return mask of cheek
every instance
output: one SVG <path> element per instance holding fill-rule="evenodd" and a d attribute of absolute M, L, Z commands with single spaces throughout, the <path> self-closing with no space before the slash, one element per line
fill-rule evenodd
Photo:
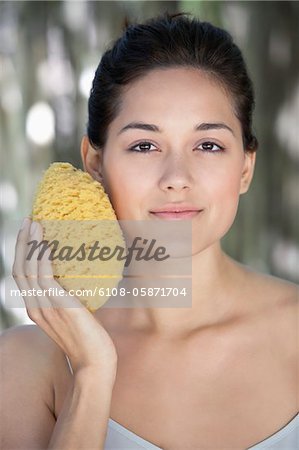
<path fill-rule="evenodd" d="M 198 179 L 202 181 L 206 191 L 208 191 L 209 197 L 213 198 L 213 200 L 228 201 L 239 195 L 241 175 L 241 164 L 236 161 L 234 164 L 229 164 L 229 163 L 207 167 L 199 175 Z"/>
<path fill-rule="evenodd" d="M 192 236 L 192 248 L 194 253 L 201 251 L 223 238 L 231 227 L 234 221 L 238 207 L 239 197 L 240 176 L 236 175 L 239 173 L 237 167 L 233 173 L 231 167 L 226 170 L 214 170 L 213 176 L 207 177 L 200 187 L 199 195 L 203 200 L 206 210 L 205 214 L 194 225 Z"/>
<path fill-rule="evenodd" d="M 241 170 L 240 165 L 235 165 L 233 168 L 231 167 L 216 173 L 212 183 L 210 184 L 210 188 L 208 196 L 208 207 L 211 213 L 211 217 L 218 228 L 224 233 L 229 229 L 233 222 L 237 212 L 239 200 L 240 190 Z"/>
<path fill-rule="evenodd" d="M 210 176 L 205 178 L 206 180 L 205 186 L 202 186 L 206 195 L 207 205 L 209 209 L 213 211 L 213 214 L 217 215 L 222 214 L 222 221 L 226 216 L 229 221 L 229 216 L 235 215 L 239 200 L 241 174 L 242 170 L 240 161 L 231 162 L 210 168 Z"/>
<path fill-rule="evenodd" d="M 144 184 L 146 181 L 143 176 L 142 178 L 136 176 L 136 170 L 134 173 L 130 173 L 130 167 L 122 168 L 120 164 L 109 166 L 109 170 L 106 170 L 105 175 L 105 183 L 107 186 L 109 197 L 117 216 L 119 220 L 129 220 L 134 217 L 131 214 L 136 215 L 136 206 L 140 203 L 139 201 L 142 197 L 145 188 Z"/>
<path fill-rule="evenodd" d="M 218 184 L 217 188 L 217 192 L 219 197 L 223 202 L 228 203 L 233 203 L 237 201 L 238 201 L 239 197 L 240 185 L 240 178 L 239 176 L 231 175 L 230 177 L 228 172 L 222 179 L 220 184 Z"/>

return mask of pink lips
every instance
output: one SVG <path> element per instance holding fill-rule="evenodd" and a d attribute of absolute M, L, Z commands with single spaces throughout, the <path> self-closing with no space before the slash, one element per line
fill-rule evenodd
<path fill-rule="evenodd" d="M 157 217 L 164 219 L 180 220 L 185 219 L 190 219 L 196 216 L 200 211 L 200 210 L 189 210 L 184 211 L 181 211 L 177 212 L 171 211 L 167 211 L 151 212 L 151 214 L 153 214 Z"/>
<path fill-rule="evenodd" d="M 184 219 L 191 219 L 200 213 L 203 210 L 197 206 L 190 204 L 184 203 L 175 202 L 166 204 L 160 207 L 150 211 L 150 213 L 161 219 L 181 220 Z"/>

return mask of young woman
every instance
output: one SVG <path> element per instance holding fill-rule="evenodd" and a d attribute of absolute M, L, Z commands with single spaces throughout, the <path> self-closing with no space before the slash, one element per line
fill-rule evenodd
<path fill-rule="evenodd" d="M 231 259 L 221 249 L 220 241 L 234 221 L 240 194 L 247 192 L 253 175 L 257 142 L 252 132 L 253 89 L 240 51 L 226 31 L 182 15 L 165 15 L 140 24 L 131 25 L 103 56 L 96 73 L 89 101 L 88 133 L 82 140 L 81 153 L 85 170 L 104 185 L 119 220 L 186 220 L 184 214 L 173 212 L 193 209 L 192 220 L 192 308 L 102 308 L 93 315 L 83 308 L 59 308 L 59 298 L 44 299 L 57 308 L 39 308 L 39 298 L 34 309 L 24 297 L 29 317 L 38 325 L 16 327 L 5 332 L 1 338 L 2 380 L 4 449 L 160 449 L 169 450 L 262 449 L 294 450 L 298 448 L 298 302 L 296 286 L 291 283 L 255 272 Z M 60 286 L 55 280 L 43 277 L 50 269 L 48 261 L 24 261 L 25 243 L 30 238 L 41 239 L 41 227 L 27 219 L 18 236 L 13 274 L 20 288 Z M 74 307 L 80 302 L 73 298 Z"/>

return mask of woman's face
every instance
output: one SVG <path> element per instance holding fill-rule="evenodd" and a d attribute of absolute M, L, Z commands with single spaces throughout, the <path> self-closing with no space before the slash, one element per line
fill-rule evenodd
<path fill-rule="evenodd" d="M 195 234 L 205 247 L 220 239 L 230 227 L 235 217 L 240 193 L 246 191 L 251 178 L 254 162 L 254 156 L 243 152 L 241 125 L 234 114 L 231 101 L 223 89 L 198 70 L 186 68 L 172 68 L 164 70 L 154 70 L 143 78 L 131 84 L 122 96 L 122 108 L 116 119 L 111 123 L 101 165 L 102 180 L 119 220 L 181 220 L 183 216 L 168 217 L 155 214 L 153 211 L 169 206 L 187 208 L 192 206 L 198 210 L 190 219 Z"/>

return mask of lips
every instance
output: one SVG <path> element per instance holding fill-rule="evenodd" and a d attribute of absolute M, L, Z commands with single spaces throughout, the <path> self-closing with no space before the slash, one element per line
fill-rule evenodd
<path fill-rule="evenodd" d="M 164 219 L 172 219 L 179 220 L 186 219 L 190 219 L 194 217 L 201 212 L 199 211 L 201 210 L 195 210 L 191 211 L 185 210 L 187 211 L 174 212 L 176 211 L 168 212 L 151 212 L 151 214 L 152 214 L 159 218 Z"/>
<path fill-rule="evenodd" d="M 168 219 L 189 219 L 194 217 L 203 210 L 192 205 L 182 204 L 173 205 L 175 204 L 169 204 L 159 208 L 154 209 L 149 212 L 159 218 Z"/>

